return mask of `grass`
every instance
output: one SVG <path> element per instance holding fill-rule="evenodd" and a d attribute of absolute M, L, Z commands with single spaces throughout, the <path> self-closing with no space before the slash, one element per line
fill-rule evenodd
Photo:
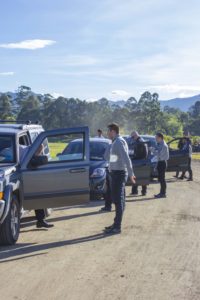
<path fill-rule="evenodd" d="M 50 154 L 52 158 L 56 158 L 56 156 L 58 153 L 62 153 L 62 152 L 65 148 L 67 145 L 66 143 L 58 142 L 54 142 L 56 143 L 49 142 L 51 143 L 48 143 L 50 151 Z"/>
<path fill-rule="evenodd" d="M 193 153 L 192 157 L 194 161 L 195 160 L 200 160 L 200 153 Z"/>

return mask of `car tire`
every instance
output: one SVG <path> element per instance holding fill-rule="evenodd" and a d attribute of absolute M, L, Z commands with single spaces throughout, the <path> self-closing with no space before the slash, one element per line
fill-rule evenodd
<path fill-rule="evenodd" d="M 3 223 L 3 224 L 0 225 L 0 245 L 14 245 L 17 241 L 19 236 L 20 228 L 20 208 L 18 200 L 17 202 L 17 197 L 13 195 L 13 197 L 11 203 L 10 209 L 6 218 Z"/>

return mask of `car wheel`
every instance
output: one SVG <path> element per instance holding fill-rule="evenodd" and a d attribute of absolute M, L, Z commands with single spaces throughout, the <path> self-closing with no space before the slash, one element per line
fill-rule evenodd
<path fill-rule="evenodd" d="M 3 224 L 0 225 L 0 244 L 3 245 L 11 245 L 15 244 L 18 239 L 20 230 L 20 207 L 16 197 L 13 194 L 13 197 L 8 215 L 7 216 L 3 223 Z"/>

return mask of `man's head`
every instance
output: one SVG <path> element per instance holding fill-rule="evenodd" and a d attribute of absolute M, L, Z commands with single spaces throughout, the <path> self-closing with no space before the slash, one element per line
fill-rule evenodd
<path fill-rule="evenodd" d="M 113 140 L 119 133 L 119 128 L 118 124 L 114 123 L 112 123 L 108 125 L 108 137 Z"/>
<path fill-rule="evenodd" d="M 138 140 L 136 139 L 140 136 L 139 135 L 137 131 L 133 131 L 131 134 L 131 136 L 134 140 Z"/>
<path fill-rule="evenodd" d="M 162 133 L 158 132 L 155 137 L 156 138 L 156 142 L 159 143 L 161 143 L 164 139 L 164 135 Z"/>
<path fill-rule="evenodd" d="M 103 131 L 100 129 L 97 130 L 97 134 L 100 138 L 102 135 Z"/>

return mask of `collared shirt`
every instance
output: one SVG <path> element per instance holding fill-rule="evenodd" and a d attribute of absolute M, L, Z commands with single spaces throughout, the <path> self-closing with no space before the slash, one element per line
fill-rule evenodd
<path fill-rule="evenodd" d="M 165 161 L 169 160 L 169 150 L 168 146 L 165 141 L 162 141 L 162 142 L 158 144 L 154 152 L 154 153 L 157 157 L 158 161 Z"/>
<path fill-rule="evenodd" d="M 113 141 L 111 145 L 110 151 L 110 155 L 109 166 L 110 171 L 119 170 L 127 171 L 129 176 L 134 176 L 132 164 L 128 153 L 128 146 L 126 142 L 121 136 L 117 135 L 117 136 Z"/>

